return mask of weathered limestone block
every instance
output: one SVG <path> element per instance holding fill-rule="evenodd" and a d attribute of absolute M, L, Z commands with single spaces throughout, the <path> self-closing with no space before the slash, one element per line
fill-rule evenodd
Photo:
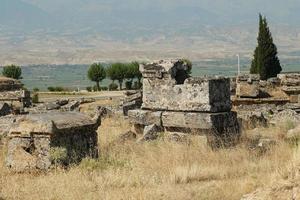
<path fill-rule="evenodd" d="M 160 134 L 158 133 L 163 131 L 163 128 L 154 124 L 151 125 L 147 126 L 145 126 L 143 134 L 143 137 L 138 140 L 137 142 L 141 142 L 148 141 L 156 140 Z"/>
<path fill-rule="evenodd" d="M 160 111 L 139 110 L 138 110 L 130 110 L 129 112 L 128 110 L 128 115 L 129 119 L 132 124 L 138 124 L 147 126 L 153 124 L 157 124 L 155 125 L 160 126 L 162 125 L 161 120 L 162 112 Z"/>
<path fill-rule="evenodd" d="M 171 111 L 189 111 L 212 112 L 223 112 L 231 110 L 230 93 L 230 83 L 229 79 L 225 78 L 189 78 L 185 80 L 184 84 L 178 85 L 176 84 L 176 80 L 172 79 L 143 79 L 143 87 L 144 91 L 142 108 L 145 109 L 168 110 Z"/>
<path fill-rule="evenodd" d="M 77 109 L 79 109 L 80 103 L 80 101 L 74 100 L 71 101 L 67 104 L 63 106 L 61 106 L 61 110 L 66 111 L 73 111 Z"/>
<path fill-rule="evenodd" d="M 45 137 L 40 136 L 35 138 L 27 137 L 21 138 L 23 137 L 15 137 L 10 139 L 8 143 L 8 151 L 6 161 L 8 165 L 16 171 L 20 172 L 28 170 L 41 169 L 47 169 L 51 166 L 50 155 L 50 140 L 49 136 L 43 136 Z"/>
<path fill-rule="evenodd" d="M 123 110 L 123 114 L 124 116 L 128 116 L 128 111 L 131 110 L 137 109 L 141 108 L 142 104 L 142 93 L 141 91 L 137 91 L 131 92 L 127 91 L 126 93 L 125 91 L 125 97 L 122 101 L 122 103 L 121 105 Z"/>
<path fill-rule="evenodd" d="M 288 73 L 284 74 L 278 74 L 277 76 L 281 81 L 281 85 L 284 86 L 300 86 L 300 73 Z"/>
<path fill-rule="evenodd" d="M 177 127 L 181 128 L 200 129 L 204 129 L 208 130 L 213 129 L 218 129 L 222 127 L 232 127 L 236 126 L 237 122 L 237 115 L 235 112 L 213 113 L 204 113 L 182 112 L 163 112 L 162 117 L 162 123 L 164 127 Z"/>
<path fill-rule="evenodd" d="M 236 94 L 238 97 L 247 98 L 257 98 L 259 95 L 259 75 L 245 75 L 241 76 L 238 76 L 237 79 L 237 83 Z"/>
<path fill-rule="evenodd" d="M 0 77 L 0 92 L 6 91 L 10 91 L 21 90 L 23 86 L 23 85 L 20 81 L 10 78 L 4 77 Z"/>
<path fill-rule="evenodd" d="M 63 165 L 67 165 L 80 162 L 84 157 L 98 157 L 97 130 L 101 122 L 100 117 L 101 113 L 97 112 L 94 118 L 78 112 L 50 112 L 52 113 L 38 114 L 32 114 L 19 118 L 16 122 L 11 125 L 8 136 L 8 150 L 6 162 L 7 166 L 13 170 L 18 171 L 31 170 L 35 169 L 42 170 L 47 170 L 54 163 L 58 162 Z M 57 149 L 60 149 L 65 154 L 57 153 Z"/>
<path fill-rule="evenodd" d="M 256 129 L 254 128 L 261 127 L 267 127 L 268 125 L 268 121 L 264 116 L 263 112 L 261 111 L 239 111 L 238 113 L 238 117 L 240 124 L 241 128 L 247 130 Z"/>

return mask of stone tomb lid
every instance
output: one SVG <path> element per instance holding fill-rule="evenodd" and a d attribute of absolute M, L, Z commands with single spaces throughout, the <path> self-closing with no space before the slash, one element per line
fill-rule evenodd
<path fill-rule="evenodd" d="M 9 136 L 16 135 L 28 136 L 33 133 L 36 134 L 49 135 L 54 134 L 56 130 L 76 128 L 84 126 L 92 126 L 97 124 L 97 120 L 93 119 L 87 115 L 79 112 L 51 112 L 47 113 L 37 114 L 32 114 L 26 115 L 17 119 L 16 123 L 13 124 L 9 132 Z"/>

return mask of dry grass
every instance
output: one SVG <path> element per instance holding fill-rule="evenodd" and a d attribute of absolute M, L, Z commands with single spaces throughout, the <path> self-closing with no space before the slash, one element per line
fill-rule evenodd
<path fill-rule="evenodd" d="M 201 139 L 196 136 L 191 136 L 192 142 L 188 144 L 182 143 L 174 143 L 162 140 L 143 144 L 137 144 L 133 141 L 122 144 L 114 142 L 120 133 L 129 128 L 128 122 L 120 118 L 105 119 L 99 131 L 101 159 L 97 160 L 86 160 L 79 166 L 75 166 L 66 171 L 59 169 L 46 174 L 11 174 L 0 164 L 0 199 L 47 199 L 51 200 L 66 199 L 215 199 L 230 200 L 239 199 L 245 194 L 253 191 L 259 187 L 267 185 L 279 179 L 287 179 L 290 175 L 291 168 L 298 159 L 297 155 L 292 147 L 284 143 L 280 144 L 264 154 L 260 154 L 242 145 L 235 148 L 213 151 L 203 146 Z M 4 160 L 3 153 L 0 153 L 0 161 Z"/>

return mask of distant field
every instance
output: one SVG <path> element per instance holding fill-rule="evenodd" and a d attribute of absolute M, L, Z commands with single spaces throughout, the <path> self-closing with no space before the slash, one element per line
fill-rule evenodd
<path fill-rule="evenodd" d="M 72 89 L 83 89 L 94 84 L 88 80 L 86 74 L 89 65 L 38 65 L 36 66 L 29 66 L 23 67 L 23 82 L 27 88 L 31 89 L 36 87 L 42 90 L 47 90 L 47 87 L 52 86 L 59 86 L 66 87 Z M 237 70 L 237 60 L 225 60 L 201 61 L 193 62 L 193 76 L 214 75 L 220 75 L 231 76 L 236 74 Z M 281 62 L 285 71 L 300 71 L 300 61 L 291 61 L 287 60 Z M 242 72 L 249 72 L 250 61 L 245 60 L 241 62 L 241 68 Z M 110 82 L 110 80 L 104 80 L 102 85 L 108 85 Z"/>

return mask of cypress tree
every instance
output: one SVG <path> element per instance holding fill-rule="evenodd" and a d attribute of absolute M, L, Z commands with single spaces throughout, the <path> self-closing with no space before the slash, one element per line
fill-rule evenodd
<path fill-rule="evenodd" d="M 273 41 L 272 35 L 268 26 L 267 22 L 266 17 L 262 17 L 261 13 L 259 16 L 259 32 L 257 40 L 258 41 L 258 45 L 255 50 L 254 53 L 254 57 L 252 61 L 250 72 L 252 74 L 260 74 L 261 80 L 265 80 L 272 77 L 276 77 L 282 70 L 277 54 L 277 48 Z"/>

